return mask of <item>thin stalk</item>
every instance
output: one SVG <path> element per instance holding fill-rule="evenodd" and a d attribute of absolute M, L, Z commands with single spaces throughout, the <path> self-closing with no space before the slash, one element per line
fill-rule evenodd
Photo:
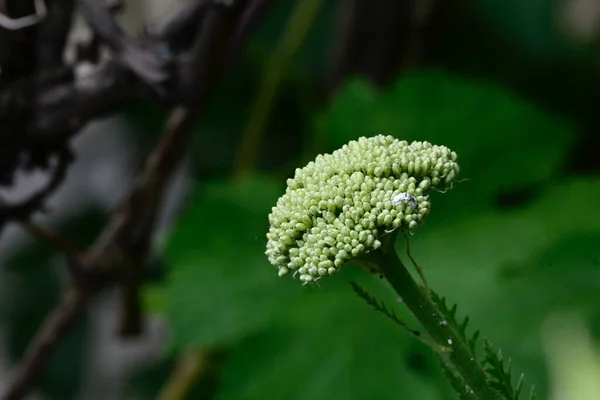
<path fill-rule="evenodd" d="M 155 400 L 180 400 L 185 399 L 193 387 L 198 381 L 203 373 L 205 373 L 207 366 L 207 355 L 205 351 L 196 349 L 191 349 L 183 352 L 180 357 L 176 366 L 168 380 Z"/>
<path fill-rule="evenodd" d="M 235 162 L 234 169 L 234 180 L 241 181 L 251 169 L 257 158 L 264 131 L 280 85 L 291 66 L 295 57 L 299 52 L 318 14 L 319 9 L 323 2 L 322 0 L 298 0 L 295 8 L 286 26 L 285 31 L 280 41 L 274 50 L 262 76 L 258 93 L 250 112 L 250 119 L 244 132 Z"/>
<path fill-rule="evenodd" d="M 429 296 L 415 281 L 395 251 L 392 240 L 391 240 L 378 251 L 370 254 L 370 260 L 376 263 L 383 275 L 434 341 L 442 348 L 447 349 L 440 354 L 453 365 L 464 380 L 470 387 L 477 399 L 486 400 L 501 399 L 495 390 L 489 387 L 485 371 L 479 363 L 459 334 L 457 330 L 440 312 Z"/>

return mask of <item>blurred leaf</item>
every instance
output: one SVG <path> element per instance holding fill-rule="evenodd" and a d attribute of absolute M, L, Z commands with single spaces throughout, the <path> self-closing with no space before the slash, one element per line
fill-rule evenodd
<path fill-rule="evenodd" d="M 166 291 L 169 303 L 169 315 L 173 324 L 175 347 L 179 349 L 191 346 L 211 346 L 228 344 L 262 327 L 274 319 L 301 291 L 300 286 L 291 281 L 278 278 L 275 268 L 270 265 L 264 253 L 268 226 L 268 213 L 283 191 L 281 186 L 266 179 L 254 179 L 235 186 L 225 182 L 212 183 L 203 187 L 199 185 L 196 198 L 191 202 L 189 210 L 167 244 L 166 257 L 171 269 L 167 282 Z"/>
<path fill-rule="evenodd" d="M 507 357 L 513 358 L 515 371 L 524 371 L 528 383 L 536 384 L 543 399 L 546 379 L 540 339 L 542 321 L 558 308 L 574 308 L 580 310 L 590 319 L 598 320 L 600 315 L 597 311 L 597 294 L 600 289 L 600 220 L 597 209 L 600 192 L 600 180 L 578 179 L 556 184 L 547 190 L 535 201 L 526 207 L 509 211 L 472 212 L 467 218 L 450 215 L 434 226 L 425 226 L 411 242 L 411 253 L 425 270 L 430 284 L 434 289 L 448 297 L 449 301 L 458 303 L 463 314 L 471 316 L 472 328 L 481 330 Z M 466 201 L 464 207 L 471 209 L 473 204 Z"/>
<path fill-rule="evenodd" d="M 328 41 L 322 39 L 331 37 L 335 23 L 335 13 L 338 6 L 337 2 L 325 1 L 320 11 L 308 37 L 302 53 L 296 65 L 300 69 L 308 74 L 320 76 L 324 70 L 328 65 Z M 277 2 L 273 5 L 263 21 L 258 28 L 255 36 L 253 39 L 253 46 L 269 49 L 273 48 L 276 44 L 293 9 L 294 5 L 294 1 L 288 1 L 284 2 Z"/>
<path fill-rule="evenodd" d="M 159 394 L 164 397 L 163 391 L 172 379 L 182 379 L 181 374 L 186 375 L 190 373 L 189 364 L 183 367 L 179 364 L 182 362 L 181 356 L 172 355 L 157 363 L 143 366 L 126 384 L 124 398 L 133 399 L 157 399 Z M 183 386 L 186 390 L 185 396 L 178 400 L 196 400 L 213 399 L 217 387 L 220 381 L 220 374 L 225 356 L 225 352 L 218 350 L 209 352 L 197 351 L 202 360 L 197 360 L 196 379 L 192 379 L 189 386 Z"/>
<path fill-rule="evenodd" d="M 395 325 L 373 311 L 353 293 L 346 279 L 362 272 L 350 267 L 335 281 L 324 283 L 324 290 L 304 287 L 292 277 L 279 278 L 264 254 L 264 236 L 268 227 L 267 215 L 284 189 L 265 179 L 256 179 L 237 186 L 225 183 L 213 183 L 199 188 L 187 214 L 168 242 L 166 256 L 172 268 L 166 288 L 169 304 L 168 312 L 173 324 L 175 349 L 182 349 L 191 346 L 232 346 L 217 398 L 285 398 L 327 399 L 334 398 L 355 399 L 370 398 L 393 399 L 401 392 L 423 400 L 440 398 L 439 393 L 446 390 L 434 359 L 428 348 L 407 335 Z M 385 291 L 387 299 L 396 299 L 373 275 L 367 275 L 367 282 L 360 282 L 372 293 Z M 409 360 L 423 360 L 411 367 Z"/>
<path fill-rule="evenodd" d="M 157 284 L 146 284 L 141 287 L 141 297 L 143 305 L 143 309 L 146 313 L 155 314 L 163 314 L 167 310 L 168 306 L 168 297 L 166 293 L 163 285 Z"/>
<path fill-rule="evenodd" d="M 547 319 L 544 325 L 544 346 L 547 356 L 550 373 L 552 377 L 551 400 L 564 400 L 593 399 L 600 398 L 600 382 L 597 378 L 600 373 L 600 352 L 597 345 L 593 343 L 585 323 L 575 312 L 558 312 Z"/>
<path fill-rule="evenodd" d="M 241 134 L 248 119 L 249 108 L 253 101 L 260 75 L 260 64 L 247 57 L 239 60 L 226 75 L 225 79 L 219 84 L 213 96 L 207 104 L 202 118 L 197 125 L 189 147 L 192 165 L 199 176 L 206 177 L 221 176 L 230 172 Z M 267 169 L 288 162 L 301 148 L 302 137 L 307 131 L 310 121 L 307 115 L 315 106 L 312 102 L 316 87 L 312 82 L 308 83 L 306 77 L 286 77 L 269 117 L 268 126 L 258 167 Z M 136 101 L 127 105 L 124 115 L 137 134 L 139 146 L 148 150 L 162 131 L 168 113 L 152 104 L 142 101 Z"/>
<path fill-rule="evenodd" d="M 337 276 L 335 281 L 323 282 L 323 288 L 310 291 L 303 296 L 302 302 L 289 306 L 286 322 L 274 325 L 259 334 L 241 341 L 233 350 L 225 369 L 222 385 L 217 400 L 237 399 L 284 398 L 292 400 L 309 399 L 313 400 L 326 399 L 396 399 L 400 397 L 421 400 L 452 398 L 442 392 L 447 389 L 429 348 L 408 334 L 394 323 L 373 310 L 352 292 L 347 279 L 360 273 L 360 283 L 369 286 L 368 291 L 394 302 L 392 293 L 374 277 L 348 267 Z M 415 357 L 421 360 L 411 364 Z"/>
<path fill-rule="evenodd" d="M 408 75 L 398 81 L 389 91 L 378 92 L 362 81 L 354 81 L 343 89 L 333 103 L 328 113 L 318 120 L 318 126 L 330 137 L 329 150 L 333 150 L 358 137 L 379 134 L 390 134 L 407 141 L 422 140 L 448 146 L 458 153 L 462 177 L 469 179 L 474 189 L 469 196 L 480 198 L 478 204 L 484 204 L 501 191 L 547 181 L 555 176 L 568 155 L 567 151 L 573 139 L 573 128 L 564 121 L 549 114 L 500 87 L 481 82 L 473 81 L 434 71 Z"/>
<path fill-rule="evenodd" d="M 539 0 L 524 2 L 517 0 L 507 0 L 500 2 L 493 0 L 476 0 L 471 4 L 478 12 L 484 24 L 490 25 L 491 29 L 505 41 L 530 57 L 537 57 L 545 59 L 558 58 L 564 55 L 564 37 L 561 41 L 558 19 L 559 9 L 557 0 Z"/>
<path fill-rule="evenodd" d="M 124 391 L 127 399 L 152 399 L 156 398 L 162 387 L 169 377 L 172 371 L 176 366 L 176 355 L 171 355 L 158 362 L 143 366 L 133 374 L 133 375 L 126 383 Z"/>

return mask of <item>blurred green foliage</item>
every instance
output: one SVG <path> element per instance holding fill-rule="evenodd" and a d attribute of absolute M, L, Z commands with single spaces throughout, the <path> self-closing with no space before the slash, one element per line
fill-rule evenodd
<path fill-rule="evenodd" d="M 264 268 L 264 233 L 269 224 L 265 217 L 283 189 L 281 185 L 266 179 L 258 179 L 236 186 L 223 182 L 199 185 L 193 205 L 171 238 L 165 253 L 166 260 L 171 267 L 167 283 L 167 299 L 174 330 L 174 340 L 177 348 L 182 349 L 193 346 L 221 346 L 230 344 L 250 333 L 271 323 L 287 310 L 287 304 L 300 294 L 299 288 L 273 278 L 273 269 Z"/>
<path fill-rule="evenodd" d="M 181 352 L 197 346 L 218 354 L 210 377 L 200 381 L 187 398 L 247 399 L 262 398 L 318 399 L 399 399 L 440 400 L 453 398 L 430 349 L 367 306 L 352 291 L 347 281 L 354 279 L 415 327 L 416 323 L 378 278 L 350 265 L 318 286 L 303 287 L 289 276 L 280 279 L 264 255 L 267 214 L 285 188 L 281 175 L 291 176 L 294 167 L 306 161 L 305 149 L 330 151 L 359 136 L 386 133 L 405 140 L 425 140 L 449 146 L 459 154 L 464 181 L 445 194 L 432 194 L 433 208 L 428 222 L 411 236 L 411 250 L 435 290 L 459 305 L 459 314 L 471 316 L 471 329 L 479 329 L 513 361 L 514 371 L 525 371 L 527 383 L 536 384 L 541 399 L 549 398 L 551 388 L 542 340 L 543 323 L 558 312 L 571 311 L 582 317 L 596 342 L 600 337 L 600 312 L 597 307 L 600 284 L 600 178 L 597 170 L 582 176 L 572 170 L 597 161 L 597 150 L 592 133 L 597 129 L 598 65 L 580 54 L 570 59 L 557 29 L 555 0 L 530 1 L 449 0 L 444 17 L 436 21 L 425 65 L 434 68 L 404 71 L 393 85 L 380 92 L 358 77 L 340 89 L 325 112 L 317 116 L 321 101 L 319 86 L 331 61 L 329 47 L 335 21 L 336 2 L 326 2 L 295 65 L 285 78 L 270 117 L 257 169 L 263 172 L 239 184 L 226 180 L 263 68 L 294 3 L 279 1 L 237 65 L 227 74 L 199 124 L 190 149 L 197 179 L 186 209 L 163 250 L 168 266 L 166 282 L 145 287 L 146 312 L 166 316 L 172 339 L 164 361 L 144 370 L 131 384 L 141 400 L 154 398 Z M 3 287 L 3 317 L 9 328 L 4 338 L 11 360 L 18 358 L 60 292 L 60 282 L 52 265 L 54 251 L 35 245 L 25 247 L 7 261 L 8 278 Z M 83 322 L 58 352 L 39 387 L 52 398 L 69 399 L 77 393 L 84 365 L 85 339 L 91 334 Z M 160 131 L 166 113 L 142 102 L 128 105 L 123 114 L 134 126 L 141 155 L 150 147 Z M 71 236 L 91 241 L 106 216 L 93 212 L 70 220 Z"/>
<path fill-rule="evenodd" d="M 406 75 L 386 91 L 379 93 L 363 81 L 353 81 L 340 91 L 328 114 L 318 124 L 318 129 L 326 133 L 328 143 L 327 150 L 331 151 L 369 132 L 390 134 L 407 141 L 423 140 L 448 146 L 459 154 L 462 176 L 472 181 L 470 196 L 477 196 L 477 205 L 487 205 L 495 194 L 506 189 L 545 182 L 555 177 L 558 169 L 569 155 L 564 149 L 572 143 L 574 131 L 571 126 L 561 119 L 547 115 L 541 109 L 499 86 L 472 79 L 461 78 L 439 71 L 426 71 Z"/>
<path fill-rule="evenodd" d="M 518 0 L 504 0 L 501 4 L 493 0 L 476 0 L 472 2 L 482 22 L 490 25 L 491 30 L 497 34 L 501 39 L 523 53 L 536 58 L 548 59 L 559 58 L 564 55 L 565 49 L 564 39 L 561 35 L 559 23 L 561 6 L 565 6 L 568 2 L 557 0 L 542 0 L 526 2 Z"/>
<path fill-rule="evenodd" d="M 174 349 L 181 351 L 192 346 L 232 346 L 224 370 L 217 398 L 230 399 L 271 397 L 307 399 L 330 398 L 384 398 L 400 390 L 417 398 L 436 399 L 443 392 L 436 367 L 421 343 L 398 334 L 397 326 L 376 314 L 351 292 L 346 281 L 358 273 L 371 282 L 370 288 L 376 292 L 391 293 L 376 278 L 366 273 L 351 270 L 339 277 L 338 282 L 324 282 L 322 287 L 303 287 L 295 280 L 278 278 L 275 269 L 269 265 L 264 256 L 265 234 L 268 227 L 267 214 L 283 190 L 283 186 L 268 179 L 256 177 L 240 184 L 216 183 L 198 185 L 197 200 L 190 201 L 190 208 L 171 238 L 165 252 L 171 271 L 166 288 Z M 412 353 L 423 362 L 414 372 L 408 362 L 397 362 Z M 375 362 L 378 366 L 378 373 L 369 373 Z"/>
<path fill-rule="evenodd" d="M 570 150 L 575 130 L 566 122 L 498 86 L 457 78 L 441 72 L 424 72 L 403 77 L 390 89 L 380 93 L 361 81 L 353 81 L 341 91 L 328 112 L 319 118 L 317 125 L 328 140 L 328 150 L 364 134 L 387 133 L 409 141 L 419 139 L 449 146 L 458 152 L 464 176 L 469 178 L 444 195 L 435 194 L 430 221 L 411 238 L 412 253 L 425 269 L 431 285 L 472 318 L 472 327 L 479 330 L 514 360 L 514 369 L 525 372 L 528 382 L 537 384 L 542 399 L 548 394 L 541 340 L 541 325 L 556 309 L 578 309 L 594 324 L 600 316 L 593 308 L 600 279 L 599 258 L 600 224 L 597 207 L 600 196 L 600 179 L 564 176 L 560 173 Z M 426 350 L 421 365 L 411 368 L 408 355 L 423 346 L 356 299 L 346 282 L 351 276 L 368 285 L 370 292 L 392 304 L 394 297 L 376 278 L 348 267 L 339 276 L 298 292 L 289 286 L 290 277 L 278 278 L 263 254 L 269 205 L 273 205 L 283 188 L 263 177 L 237 186 L 230 183 L 198 184 L 197 194 L 165 249 L 171 269 L 167 292 L 174 332 L 174 350 L 193 345 L 231 345 L 217 399 L 259 398 L 344 399 L 444 398 L 445 384 Z M 500 195 L 513 190 L 529 190 L 535 193 L 505 208 Z"/>

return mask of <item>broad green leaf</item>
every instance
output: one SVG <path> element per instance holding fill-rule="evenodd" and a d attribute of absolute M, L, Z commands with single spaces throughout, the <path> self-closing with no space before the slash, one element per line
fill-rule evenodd
<path fill-rule="evenodd" d="M 451 398 L 442 394 L 446 389 L 430 349 L 412 337 L 394 323 L 373 310 L 354 294 L 346 280 L 354 277 L 363 284 L 367 284 L 369 292 L 384 298 L 390 307 L 395 307 L 395 298 L 387 287 L 383 287 L 377 278 L 366 273 L 359 273 L 349 266 L 337 276 L 335 282 L 323 282 L 322 289 L 316 289 L 304 294 L 302 302 L 289 309 L 287 323 L 274 325 L 254 336 L 241 341 L 233 350 L 226 365 L 222 383 L 217 400 L 239 399 L 284 398 L 292 400 L 359 399 L 389 399 L 406 398 L 427 400 Z M 411 367 L 409 360 L 415 354 L 424 361 L 422 366 Z"/>
<path fill-rule="evenodd" d="M 468 218 L 451 216 L 430 229 L 425 228 L 411 241 L 411 252 L 425 270 L 431 286 L 444 295 L 453 303 L 458 303 L 460 313 L 470 316 L 472 329 L 479 329 L 508 357 L 513 358 L 515 371 L 525 371 L 528 383 L 533 383 L 541 389 L 542 399 L 546 379 L 540 343 L 542 322 L 552 313 L 563 308 L 581 310 L 591 323 L 600 323 L 600 314 L 597 310 L 597 294 L 600 289 L 600 219 L 596 210 L 600 196 L 600 180 L 578 179 L 555 184 L 526 208 L 501 212 L 474 212 Z"/>
<path fill-rule="evenodd" d="M 168 287 L 177 346 L 229 344 L 231 348 L 217 395 L 218 399 L 278 397 L 297 399 L 360 399 L 364 398 L 395 399 L 400 394 L 409 398 L 444 399 L 447 388 L 441 379 L 431 351 L 397 326 L 371 309 L 352 293 L 347 281 L 353 278 L 379 299 L 406 316 L 406 310 L 394 301 L 395 295 L 376 278 L 349 265 L 335 277 L 319 282 L 321 286 L 302 287 L 288 276 L 280 280 L 264 259 L 262 244 L 248 239 L 248 232 L 265 232 L 268 208 L 282 192 L 278 186 L 259 181 L 236 187 L 223 184 L 210 185 L 198 194 L 188 216 L 172 238 L 167 253 L 173 268 Z M 514 370 L 526 373 L 527 383 L 537 384 L 543 396 L 546 377 L 540 345 L 540 323 L 552 309 L 558 306 L 580 307 L 591 315 L 600 271 L 594 268 L 595 232 L 600 232 L 600 220 L 593 217 L 600 194 L 600 181 L 580 179 L 555 184 L 527 207 L 509 211 L 475 211 L 467 218 L 450 215 L 432 227 L 424 226 L 412 240 L 412 253 L 425 270 L 433 287 L 459 305 L 460 312 L 471 317 L 473 329 L 479 329 L 514 362 Z M 407 366 L 407 360 L 415 348 L 424 354 L 425 367 L 416 370 Z M 239 225 L 245 226 L 236 252 L 222 250 L 240 232 Z M 557 262 L 554 272 L 548 270 L 548 259 Z M 218 226 L 211 232 L 203 232 L 203 226 Z M 476 200 L 472 199 L 464 205 L 470 210 Z M 239 268 L 241 256 L 245 259 L 244 268 Z"/>
<path fill-rule="evenodd" d="M 281 310 L 301 292 L 301 287 L 290 280 L 279 279 L 275 268 L 269 264 L 264 252 L 268 227 L 268 213 L 283 191 L 282 187 L 267 179 L 254 179 L 238 185 L 221 182 L 199 185 L 187 212 L 168 241 L 165 252 L 170 268 L 165 291 L 168 298 L 168 314 L 173 325 L 174 343 L 175 348 L 185 348 L 189 346 L 209 346 L 226 345 L 264 326 L 279 315 Z"/>
<path fill-rule="evenodd" d="M 426 71 L 406 75 L 395 83 L 389 90 L 378 92 L 363 81 L 353 81 L 342 90 L 334 101 L 329 111 L 318 120 L 318 127 L 329 136 L 331 151 L 358 137 L 379 134 L 390 134 L 407 141 L 422 140 L 448 146 L 458 153 L 462 177 L 469 179 L 474 189 L 470 196 L 480 197 L 481 205 L 486 199 L 502 190 L 545 182 L 553 178 L 566 158 L 573 134 L 573 129 L 566 121 L 551 115 L 503 88 L 486 82 L 454 76 L 438 71 Z"/>
<path fill-rule="evenodd" d="M 258 179 L 237 186 L 225 183 L 215 183 L 199 187 L 187 213 L 168 241 L 165 255 L 171 268 L 165 291 L 168 297 L 168 314 L 173 325 L 174 347 L 179 350 L 194 346 L 231 346 L 217 398 L 236 398 L 358 399 L 367 398 L 396 399 L 399 393 L 407 393 L 410 398 L 440 399 L 440 393 L 447 391 L 430 350 L 390 321 L 380 316 L 353 293 L 347 280 L 360 277 L 362 285 L 394 307 L 396 296 L 376 277 L 351 265 L 336 277 L 316 286 L 303 287 L 298 280 L 288 276 L 280 279 L 264 254 L 264 237 L 268 226 L 267 215 L 284 189 L 268 180 Z M 411 368 L 408 359 L 423 359 L 425 365 Z"/>

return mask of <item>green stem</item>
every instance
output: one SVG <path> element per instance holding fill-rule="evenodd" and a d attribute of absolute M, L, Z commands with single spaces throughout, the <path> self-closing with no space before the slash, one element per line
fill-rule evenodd
<path fill-rule="evenodd" d="M 284 78 L 286 73 L 291 67 L 294 59 L 301 49 L 310 30 L 318 14 L 318 11 L 324 0 L 298 0 L 295 8 L 285 28 L 285 32 L 277 46 L 274 50 L 262 76 L 258 93 L 251 110 L 248 124 L 242 136 L 242 140 L 236 158 L 234 168 L 234 179 L 241 180 L 246 176 L 258 156 L 260 142 L 261 142 L 271 109 L 274 104 L 279 87 Z"/>
<path fill-rule="evenodd" d="M 441 354 L 450 362 L 468 385 L 478 399 L 486 400 L 501 399 L 496 391 L 489 386 L 485 372 L 459 334 L 457 330 L 440 312 L 425 291 L 420 288 L 398 256 L 393 245 L 394 240 L 391 240 L 378 251 L 370 254 L 370 260 L 376 263 L 384 276 L 421 324 L 438 346 L 447 350 Z"/>

